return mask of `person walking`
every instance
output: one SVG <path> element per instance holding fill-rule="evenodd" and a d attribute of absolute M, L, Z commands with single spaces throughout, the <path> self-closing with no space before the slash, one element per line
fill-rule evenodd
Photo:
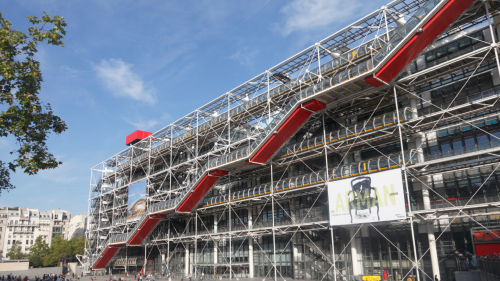
<path fill-rule="evenodd" d="M 455 250 L 455 256 L 457 260 L 459 270 L 466 271 L 468 271 L 468 267 L 467 265 L 465 256 L 457 250 Z"/>
<path fill-rule="evenodd" d="M 474 253 L 471 257 L 471 261 L 470 262 L 472 269 L 476 270 L 477 268 L 477 258 L 475 254 Z"/>
<path fill-rule="evenodd" d="M 439 279 L 437 275 L 435 275 L 434 280 L 435 281 L 439 281 Z"/>
<path fill-rule="evenodd" d="M 192 281 L 192 275 L 193 274 L 189 273 L 189 281 Z"/>

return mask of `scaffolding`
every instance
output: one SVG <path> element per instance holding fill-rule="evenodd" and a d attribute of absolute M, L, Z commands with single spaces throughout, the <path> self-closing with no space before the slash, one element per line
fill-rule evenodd
<path fill-rule="evenodd" d="M 498 51 L 499 2 L 464 0 L 396 0 L 377 10 L 248 81 L 91 168 L 88 219 L 84 260 L 86 270 L 151 274 L 173 274 L 178 277 L 235 278 L 349 280 L 362 275 L 378 275 L 383 280 L 434 280 L 451 280 L 456 267 L 453 250 L 475 253 L 474 241 L 470 234 L 472 228 L 492 229 L 500 225 L 500 107 L 500 81 Z M 330 226 L 328 186 L 340 180 L 401 168 L 401 180 L 404 185 L 407 218 L 393 221 Z M 146 180 L 145 212 L 139 219 L 127 218 L 129 186 Z"/>

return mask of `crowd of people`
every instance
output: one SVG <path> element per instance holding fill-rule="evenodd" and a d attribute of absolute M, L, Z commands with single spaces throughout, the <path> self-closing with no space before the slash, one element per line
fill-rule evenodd
<path fill-rule="evenodd" d="M 5 276 L 1 276 L 1 280 L 4 281 L 6 280 L 11 281 L 78 281 L 80 280 L 80 276 L 75 276 L 75 274 L 74 273 L 70 275 L 58 274 L 52 273 L 54 274 L 44 274 L 41 276 L 28 277 L 28 276 L 23 277 L 21 276 L 14 276 L 11 272 L 9 275 Z"/>

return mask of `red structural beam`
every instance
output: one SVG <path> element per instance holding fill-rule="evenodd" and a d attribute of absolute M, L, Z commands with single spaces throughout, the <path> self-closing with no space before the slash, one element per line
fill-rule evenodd
<path fill-rule="evenodd" d="M 146 138 L 152 135 L 153 133 L 143 131 L 139 130 L 136 130 L 136 131 L 126 137 L 126 145 L 134 144 L 141 140 Z"/>
<path fill-rule="evenodd" d="M 140 245 L 142 242 L 148 235 L 151 231 L 157 224 L 160 220 L 166 216 L 165 214 L 157 214 L 155 215 L 149 216 L 142 224 L 133 235 L 133 236 L 127 244 L 128 245 Z"/>
<path fill-rule="evenodd" d="M 474 245 L 477 257 L 478 256 L 482 256 L 487 255 L 492 256 L 496 253 L 500 252 L 500 243 L 486 243 L 484 244 L 478 244 Z"/>
<path fill-rule="evenodd" d="M 120 248 L 124 246 L 123 244 L 119 245 L 114 245 L 108 246 L 108 247 L 104 252 L 98 262 L 94 265 L 93 270 L 100 269 L 106 268 L 105 267 L 113 257 L 115 254 L 119 249 Z"/>
<path fill-rule="evenodd" d="M 246 161 L 249 164 L 253 164 L 257 165 L 264 164 L 290 137 L 309 117 L 312 113 L 325 108 L 326 104 L 317 100 L 312 100 L 303 104 L 293 112 L 290 116 L 280 127 L 261 147 L 252 157 L 252 158 Z"/>
<path fill-rule="evenodd" d="M 375 87 L 379 87 L 385 84 L 379 80 L 389 83 L 437 37 L 440 34 L 476 0 L 450 0 L 422 27 L 423 32 L 415 34 L 391 59 L 386 62 L 382 68 L 373 75 L 366 77 L 365 81 Z"/>
<path fill-rule="evenodd" d="M 176 212 L 190 212 L 194 208 L 210 189 L 220 177 L 227 175 L 229 171 L 220 170 L 216 170 L 210 172 L 203 177 L 192 191 L 181 204 L 177 209 Z"/>

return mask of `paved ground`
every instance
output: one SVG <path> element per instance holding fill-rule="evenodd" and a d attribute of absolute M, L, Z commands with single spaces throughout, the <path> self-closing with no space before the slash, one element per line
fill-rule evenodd
<path fill-rule="evenodd" d="M 122 274 L 111 275 L 111 279 L 115 279 L 115 275 L 117 281 L 119 277 L 123 279 L 121 280 L 130 281 L 136 281 L 137 279 L 130 277 L 126 277 Z M 231 280 L 236 281 L 240 280 L 249 281 L 262 281 L 265 279 L 259 278 L 234 278 Z M 92 278 L 97 281 L 106 281 L 110 280 L 110 275 L 105 275 L 107 276 L 96 276 Z M 80 279 L 80 281 L 90 281 L 91 276 L 85 276 Z M 230 279 L 228 278 L 224 278 L 222 279 L 216 279 L 219 280 L 226 281 L 230 281 Z M 204 281 L 211 281 L 211 280 L 215 281 L 214 279 L 210 278 L 205 278 Z M 172 281 L 179 281 L 182 279 L 178 278 L 173 278 Z M 164 278 L 160 277 L 155 280 L 166 280 L 168 279 Z M 273 278 L 268 278 L 264 280 L 267 281 L 273 281 Z M 192 281 L 201 281 L 199 278 L 196 280 L 192 277 Z M 277 279 L 280 281 L 287 281 L 280 278 Z M 183 280 L 186 281 L 190 281 L 188 280 Z M 307 281 L 311 281 L 313 280 L 309 280 Z M 144 280 L 147 281 L 147 279 Z"/>

